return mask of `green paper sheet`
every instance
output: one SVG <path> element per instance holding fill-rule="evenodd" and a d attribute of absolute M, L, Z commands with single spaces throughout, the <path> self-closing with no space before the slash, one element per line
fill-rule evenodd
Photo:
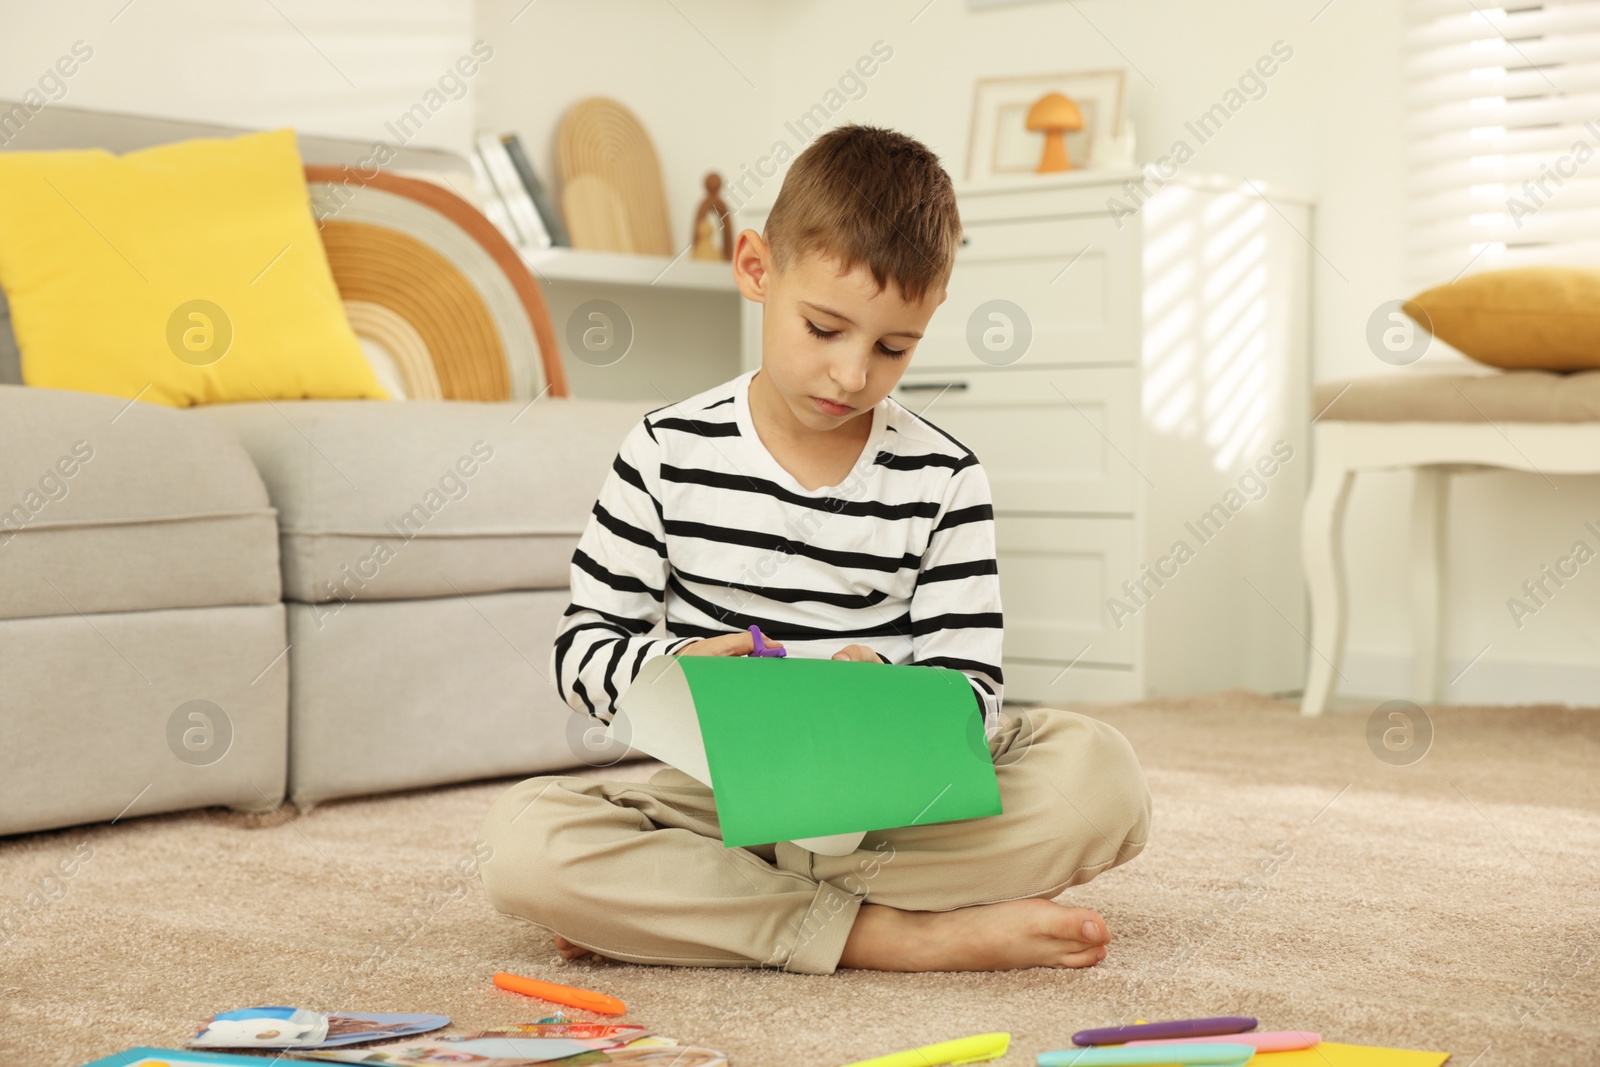
<path fill-rule="evenodd" d="M 610 733 L 713 787 L 725 845 L 732 847 L 943 822 L 1000 814 L 1003 807 L 973 688 L 961 672 L 948 669 L 795 658 L 661 656 L 647 662 L 621 699 Z"/>

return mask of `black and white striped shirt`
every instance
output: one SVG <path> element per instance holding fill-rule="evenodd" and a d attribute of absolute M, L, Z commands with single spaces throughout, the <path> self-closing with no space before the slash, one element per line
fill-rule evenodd
<path fill-rule="evenodd" d="M 647 658 L 676 651 L 694 641 L 758 626 L 765 637 L 783 642 L 788 656 L 827 658 L 849 643 L 865 644 L 890 663 L 950 667 L 968 675 L 989 728 L 996 726 L 1002 693 L 1002 615 L 990 486 L 976 455 L 948 434 L 888 397 L 873 408 L 871 434 L 854 469 L 838 485 L 807 490 L 769 454 L 755 431 L 747 401 L 752 371 L 688 399 L 651 412 L 626 436 L 571 560 L 572 601 L 558 630 L 551 663 L 559 694 L 574 709 L 610 722 L 616 703 Z M 651 635 L 662 620 L 667 636 Z"/>

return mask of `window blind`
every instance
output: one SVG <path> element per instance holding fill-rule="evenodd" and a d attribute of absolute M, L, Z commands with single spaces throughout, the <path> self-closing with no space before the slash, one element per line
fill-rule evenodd
<path fill-rule="evenodd" d="M 1413 285 L 1446 283 L 1465 271 L 1549 263 L 1600 264 L 1600 0 L 1568 0 L 1493 7 L 1470 0 L 1409 0 L 1405 46 L 1408 196 L 1407 264 Z"/>

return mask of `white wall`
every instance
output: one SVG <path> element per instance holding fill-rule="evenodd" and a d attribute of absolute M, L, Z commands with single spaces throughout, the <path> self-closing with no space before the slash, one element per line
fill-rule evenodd
<path fill-rule="evenodd" d="M 762 141 L 774 78 L 767 59 L 771 47 L 770 16 L 765 5 L 716 0 L 608 0 L 602 3 L 514 0 L 479 0 L 476 33 L 496 49 L 496 60 L 485 70 L 477 120 L 484 129 L 518 132 L 547 185 L 557 186 L 554 145 L 557 128 L 569 105 L 595 95 L 612 97 L 637 115 L 650 136 L 661 163 L 675 248 L 688 244 L 694 211 L 704 194 L 702 178 L 709 169 L 728 174 Z"/>
<path fill-rule="evenodd" d="M 31 90 L 63 106 L 143 114 L 256 128 L 290 126 L 310 133 L 384 141 L 394 146 L 465 148 L 473 127 L 472 91 L 481 74 L 457 83 L 448 79 L 453 64 L 472 47 L 473 0 L 282 0 L 219 4 L 210 0 L 89 0 L 69 4 L 0 0 L 0 98 L 21 99 Z M 79 42 L 92 53 L 69 77 L 52 81 L 52 67 Z M 395 132 L 388 127 L 419 102 L 428 107 L 427 121 Z"/>

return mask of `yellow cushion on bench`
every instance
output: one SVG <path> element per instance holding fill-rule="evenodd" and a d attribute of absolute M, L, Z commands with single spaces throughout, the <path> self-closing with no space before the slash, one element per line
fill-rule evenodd
<path fill-rule="evenodd" d="M 24 381 L 29 385 L 110 394 L 175 406 L 282 398 L 386 398 L 348 323 L 308 201 L 307 186 L 293 131 L 282 130 L 227 139 L 192 140 L 115 156 L 101 150 L 0 153 L 0 282 L 9 300 Z"/>
<path fill-rule="evenodd" d="M 1439 338 L 1478 362 L 1505 369 L 1573 370 L 1600 367 L 1600 269 L 1550 266 L 1486 271 L 1423 292 L 1402 306 L 1405 312 Z"/>

